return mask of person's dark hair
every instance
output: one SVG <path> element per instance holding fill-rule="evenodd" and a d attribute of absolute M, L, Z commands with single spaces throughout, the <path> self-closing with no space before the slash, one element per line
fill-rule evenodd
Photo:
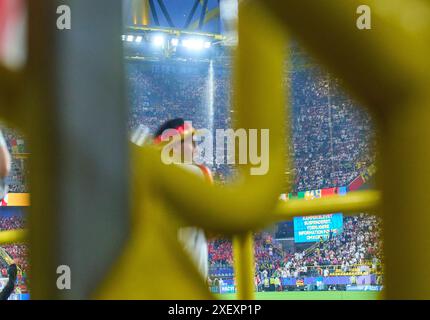
<path fill-rule="evenodd" d="M 160 126 L 157 130 L 154 136 L 154 137 L 158 137 L 159 136 L 166 130 L 171 129 L 175 129 L 179 127 L 184 125 L 185 122 L 183 118 L 176 118 L 167 121 Z"/>

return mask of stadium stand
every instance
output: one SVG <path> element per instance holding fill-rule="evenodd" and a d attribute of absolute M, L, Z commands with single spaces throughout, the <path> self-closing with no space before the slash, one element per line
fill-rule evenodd
<path fill-rule="evenodd" d="M 286 182 L 290 183 L 294 192 L 346 186 L 368 171 L 375 161 L 374 133 L 370 116 L 340 90 L 341 83 L 319 67 L 296 44 L 291 49 L 291 67 L 285 78 L 285 85 L 290 87 L 292 111 L 287 115 L 292 124 L 292 144 L 289 152 L 294 161 L 292 174 L 286 175 Z M 173 59 L 153 62 L 127 62 L 130 111 L 129 129 L 132 130 L 140 125 L 145 125 L 153 131 L 166 119 L 179 116 L 191 121 L 195 127 L 214 129 L 226 129 L 232 126 L 231 99 L 231 70 L 229 65 L 224 62 L 174 61 Z M 356 228 L 356 218 L 346 217 L 343 239 L 337 238 L 324 244 L 324 248 L 317 248 L 305 256 L 302 251 L 285 251 L 281 243 L 266 233 L 255 235 L 255 256 L 257 269 L 266 271 L 269 277 L 274 273 L 285 276 L 323 274 L 326 267 L 330 265 L 329 272 L 336 272 L 340 275 L 353 271 L 352 266 L 365 261 L 381 260 L 379 241 L 379 223 L 373 218 L 358 218 L 358 226 L 370 224 L 374 231 L 371 236 L 366 233 L 366 240 L 361 241 L 363 231 L 350 230 L 351 224 Z M 210 274 L 214 277 L 225 278 L 233 277 L 231 240 L 225 239 L 216 239 L 209 243 Z M 212 167 L 216 180 L 220 183 L 227 181 L 234 173 L 234 168 L 223 164 Z M 282 222 L 279 229 L 282 233 L 282 225 L 287 226 Z M 379 243 L 375 248 L 370 243 Z M 212 89 L 213 97 L 209 96 Z"/>
<path fill-rule="evenodd" d="M 28 268 L 27 249 L 26 245 L 22 244 L 14 244 L 10 245 L 6 245 L 2 246 L 6 251 L 16 262 L 19 267 L 23 270 L 27 270 Z M 23 216 L 12 215 L 10 216 L 0 216 L 0 231 L 11 230 L 24 229 L 25 225 L 25 220 Z"/>
<path fill-rule="evenodd" d="M 285 85 L 290 86 L 292 90 L 291 102 L 292 108 L 289 119 L 292 123 L 292 136 L 293 142 L 290 148 L 290 155 L 294 160 L 293 175 L 285 177 L 292 185 L 292 191 L 305 191 L 347 185 L 375 161 L 374 133 L 370 116 L 341 91 L 339 81 L 320 69 L 296 44 L 291 47 L 291 68 L 285 79 Z M 164 60 L 141 62 L 128 61 L 127 66 L 127 81 L 130 94 L 129 99 L 131 114 L 129 125 L 130 131 L 143 124 L 153 131 L 168 118 L 181 117 L 192 122 L 196 128 L 221 129 L 231 128 L 232 122 L 232 113 L 230 109 L 231 97 L 231 73 L 230 64 L 223 62 L 209 62 Z M 224 181 L 232 174 L 232 167 L 224 164 L 211 167 L 219 181 Z"/>
<path fill-rule="evenodd" d="M 276 278 L 285 279 L 289 278 L 298 279 L 309 277 L 330 277 L 374 275 L 375 277 L 381 275 L 383 262 L 381 234 L 381 220 L 373 215 L 362 214 L 345 217 L 343 232 L 330 240 L 312 245 L 311 250 L 293 251 L 284 248 L 283 242 L 274 238 L 271 233 L 265 232 L 255 234 L 255 263 L 257 272 L 256 276 L 260 282 L 265 279 Z M 231 241 L 226 239 L 214 239 L 209 244 L 210 274 L 212 279 L 219 278 L 230 279 L 234 277 L 232 250 Z"/>
<path fill-rule="evenodd" d="M 27 284 L 27 274 L 29 270 L 29 266 L 27 248 L 27 244 L 10 244 L 1 246 L 1 249 L 5 250 L 7 254 L 11 257 L 20 269 L 17 279 L 18 281 L 15 290 L 16 293 L 25 293 L 28 291 Z M 0 218 L 0 231 L 22 229 L 24 229 L 25 225 L 25 220 L 24 216 L 20 215 L 2 215 Z M 7 277 L 7 271 L 8 265 L 4 259 L 0 256 L 0 271 L 2 277 Z"/>
<path fill-rule="evenodd" d="M 317 66 L 296 44 L 291 47 L 291 68 L 285 79 L 285 85 L 291 87 L 291 112 L 288 117 L 292 124 L 292 142 L 289 155 L 294 159 L 292 174 L 286 175 L 286 181 L 290 183 L 294 192 L 334 187 L 347 186 L 375 163 L 374 133 L 370 116 L 342 93 L 339 82 Z M 228 62 L 186 61 L 165 60 L 139 62 L 127 61 L 126 66 L 129 95 L 130 114 L 128 126 L 131 132 L 140 125 L 147 126 L 152 132 L 167 119 L 181 117 L 192 122 L 196 128 L 225 129 L 232 127 L 231 94 L 231 69 Z M 333 239 L 305 256 L 302 251 L 292 252 L 284 249 L 281 243 L 268 233 L 256 234 L 255 250 L 257 270 L 266 271 L 269 277 L 274 274 L 282 277 L 323 274 L 326 268 L 330 274 L 344 275 L 358 272 L 353 266 L 366 262 L 372 266 L 381 265 L 381 245 L 379 239 L 379 220 L 373 217 L 346 217 L 343 237 Z M 26 157 L 20 156 L 28 153 L 24 137 L 14 130 L 3 128 L 9 150 L 14 156 L 11 173 L 8 179 L 9 191 L 19 193 L 28 192 L 27 169 Z M 217 238 L 209 243 L 210 275 L 218 277 L 233 277 L 231 241 Z M 28 268 L 26 245 L 3 246 L 25 272 Z M 225 183 L 234 173 L 234 167 L 226 164 L 211 166 L 217 183 Z M 24 221 L 13 218 L 0 219 L 0 230 L 21 229 Z"/>
<path fill-rule="evenodd" d="M 1 127 L 4 136 L 8 147 L 8 149 L 12 156 L 11 172 L 10 173 L 6 180 L 10 193 L 25 193 L 29 192 L 28 175 L 28 167 L 27 160 L 28 150 L 27 146 L 25 142 L 25 137 L 17 131 L 9 128 Z"/>

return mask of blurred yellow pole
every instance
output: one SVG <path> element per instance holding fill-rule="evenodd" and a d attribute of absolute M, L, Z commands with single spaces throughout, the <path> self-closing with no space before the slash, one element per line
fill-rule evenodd
<path fill-rule="evenodd" d="M 150 24 L 150 11 L 149 0 L 133 0 L 131 8 L 132 12 L 133 22 L 134 25 L 141 25 L 146 26 Z"/>
<path fill-rule="evenodd" d="M 253 118 L 247 107 L 256 101 L 262 101 L 270 95 L 283 98 L 283 94 L 282 79 L 284 70 L 283 63 L 287 53 L 284 49 L 286 43 L 285 35 L 278 31 L 279 27 L 272 23 L 257 4 L 245 4 L 239 8 L 239 43 L 237 57 L 237 68 L 236 72 L 237 88 L 236 96 L 238 108 L 243 110 L 239 119 L 239 124 L 241 119 Z M 235 272 L 239 300 L 249 300 L 255 298 L 255 290 L 254 279 L 255 273 L 254 256 L 253 235 L 250 230 L 233 238 Z M 255 21 L 265 21 L 265 28 L 261 29 Z M 281 155 L 285 152 L 283 146 L 277 145 Z M 249 170 L 249 165 L 239 166 L 242 170 Z M 250 88 L 267 89 L 263 91 L 255 90 L 251 93 Z M 287 141 L 288 133 L 284 129 L 283 135 Z M 259 107 L 264 111 L 266 106 L 262 103 Z M 246 219 L 247 212 L 243 212 L 243 219 Z M 279 69 L 271 71 L 271 67 Z M 278 85 L 269 85 L 278 82 Z M 283 139 L 279 143 L 284 144 Z M 281 116 L 286 119 L 285 114 Z M 271 131 L 272 135 L 277 133 Z M 268 84 L 270 87 L 265 88 Z"/>
<path fill-rule="evenodd" d="M 255 273 L 254 260 L 254 251 L 253 236 L 252 232 L 247 232 L 233 237 L 233 246 L 234 266 L 234 270 L 236 279 L 237 291 L 237 298 L 240 300 L 250 300 L 255 299 L 255 294 L 254 277 Z"/>
<path fill-rule="evenodd" d="M 132 0 L 131 7 L 133 23 L 134 25 L 138 25 L 138 19 L 139 5 L 139 1 L 141 0 Z"/>
<path fill-rule="evenodd" d="M 390 137 L 390 139 L 385 138 L 381 146 L 381 154 L 384 177 L 381 183 L 384 194 L 389 195 L 390 201 L 385 201 L 383 207 L 384 225 L 385 270 L 384 275 L 386 297 L 390 299 L 430 299 L 430 210 L 427 191 L 430 186 L 430 150 L 428 142 L 430 138 L 430 96 L 425 96 L 409 104 L 405 104 L 403 110 L 393 110 L 384 127 L 384 137 Z M 430 86 L 429 80 L 426 87 Z M 430 55 L 429 50 L 427 60 Z"/>
<path fill-rule="evenodd" d="M 10 71 L 0 64 L 0 114 L 2 119 L 7 121 L 10 123 L 21 126 L 23 122 L 23 112 L 26 95 L 25 86 L 25 73 L 22 71 Z"/>
<path fill-rule="evenodd" d="M 143 1 L 142 8 L 142 14 L 141 12 L 142 18 L 142 25 L 147 26 L 150 24 L 150 11 L 149 0 L 141 0 Z"/>
<path fill-rule="evenodd" d="M 26 230 L 11 230 L 9 231 L 1 231 L 0 234 L 0 245 L 4 245 L 14 243 L 20 243 L 25 241 L 26 239 L 27 234 Z"/>

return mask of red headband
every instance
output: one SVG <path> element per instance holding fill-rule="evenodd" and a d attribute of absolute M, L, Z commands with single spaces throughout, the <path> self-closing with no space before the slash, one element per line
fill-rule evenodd
<path fill-rule="evenodd" d="M 159 144 L 163 142 L 162 138 L 166 139 L 174 136 L 178 134 L 180 135 L 184 135 L 188 133 L 189 132 L 193 132 L 193 128 L 192 126 L 189 122 L 185 122 L 184 124 L 175 128 L 167 129 L 161 134 L 158 136 L 154 138 L 154 144 Z M 169 131 L 166 133 L 164 132 Z"/>

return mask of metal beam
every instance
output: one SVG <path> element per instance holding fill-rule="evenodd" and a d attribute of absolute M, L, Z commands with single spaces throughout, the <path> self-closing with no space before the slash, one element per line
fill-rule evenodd
<path fill-rule="evenodd" d="M 142 5 L 142 13 L 141 11 L 142 25 L 146 26 L 149 25 L 150 25 L 150 15 L 149 0 L 140 0 L 143 2 Z"/>
<path fill-rule="evenodd" d="M 203 4 L 201 13 L 199 23 L 199 30 L 201 30 L 203 26 L 205 17 L 206 16 L 206 12 L 208 3 L 208 0 L 204 0 L 204 3 Z"/>
<path fill-rule="evenodd" d="M 164 3 L 163 0 L 157 0 L 160 7 L 164 16 L 166 19 L 168 23 L 171 28 L 175 28 L 175 26 L 172 20 Z"/>
<path fill-rule="evenodd" d="M 187 18 L 186 22 L 184 26 L 184 29 L 187 29 L 189 26 L 193 18 L 199 4 L 200 0 L 195 0 L 195 1 L 191 10 Z"/>
<path fill-rule="evenodd" d="M 157 26 L 161 26 L 160 25 L 157 12 L 155 7 L 154 0 L 149 0 L 149 6 L 152 14 L 153 20 L 154 18 L 154 22 Z"/>
<path fill-rule="evenodd" d="M 216 18 L 219 17 L 220 17 L 220 11 L 219 7 L 217 7 L 206 13 L 204 21 L 204 25 Z M 197 20 L 193 22 L 189 27 L 190 30 L 197 30 L 199 26 L 199 20 Z"/>

